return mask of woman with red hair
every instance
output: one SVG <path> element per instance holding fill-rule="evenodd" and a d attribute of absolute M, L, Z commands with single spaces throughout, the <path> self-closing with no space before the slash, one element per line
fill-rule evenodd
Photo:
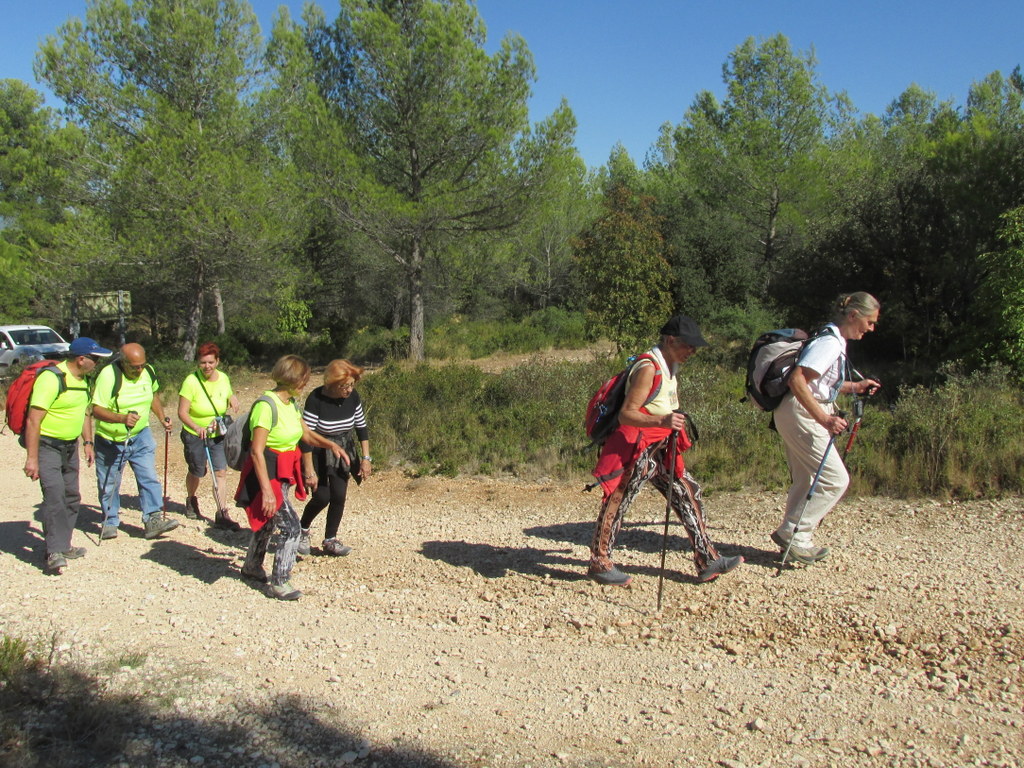
<path fill-rule="evenodd" d="M 222 443 L 224 418 L 228 411 L 236 414 L 239 405 L 227 373 L 219 370 L 220 348 L 214 343 L 208 342 L 199 346 L 197 353 L 198 370 L 186 377 L 179 390 L 178 417 L 182 424 L 181 438 L 188 471 L 186 478 L 186 516 L 190 519 L 204 519 L 199 507 L 197 493 L 201 479 L 206 475 L 208 463 L 212 464 L 215 480 L 215 489 L 224 487 L 227 464 Z M 214 494 L 218 506 L 213 523 L 214 527 L 234 531 L 240 530 L 241 526 L 231 518 L 223 498 Z"/>

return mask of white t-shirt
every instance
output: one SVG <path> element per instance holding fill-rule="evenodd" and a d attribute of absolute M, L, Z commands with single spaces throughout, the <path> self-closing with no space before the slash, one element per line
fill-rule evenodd
<path fill-rule="evenodd" d="M 812 339 L 803 350 L 798 362 L 801 367 L 807 368 L 817 373 L 818 377 L 809 383 L 809 388 L 816 401 L 823 403 L 833 402 L 838 395 L 843 382 L 846 356 L 846 339 L 842 337 L 837 326 L 831 323 L 824 327 L 832 332 L 824 331 L 818 336 Z"/>

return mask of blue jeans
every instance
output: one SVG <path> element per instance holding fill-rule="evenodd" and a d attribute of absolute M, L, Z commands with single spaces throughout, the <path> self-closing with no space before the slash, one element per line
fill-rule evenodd
<path fill-rule="evenodd" d="M 100 502 L 104 518 L 104 525 L 119 526 L 120 486 L 125 465 L 130 465 L 136 479 L 144 525 L 152 516 L 161 514 L 163 493 L 156 469 L 156 445 L 151 429 L 147 427 L 126 442 L 113 442 L 99 435 L 95 437 L 95 461 Z"/>

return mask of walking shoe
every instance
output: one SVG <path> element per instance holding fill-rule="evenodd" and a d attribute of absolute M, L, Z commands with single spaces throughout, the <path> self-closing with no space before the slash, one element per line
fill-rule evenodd
<path fill-rule="evenodd" d="M 782 553 L 785 554 L 787 547 L 789 547 L 789 554 L 787 559 L 809 565 L 813 564 L 828 557 L 830 553 L 828 547 L 802 547 L 798 545 L 789 546 L 789 541 L 784 538 L 776 532 L 772 532 L 769 537 L 779 546 Z"/>
<path fill-rule="evenodd" d="M 279 585 L 271 584 L 269 590 L 270 596 L 280 600 L 291 601 L 298 600 L 302 595 L 301 591 L 295 588 L 287 581 Z"/>
<path fill-rule="evenodd" d="M 180 523 L 176 520 L 169 519 L 163 514 L 154 515 L 144 524 L 144 539 L 153 539 L 178 527 Z"/>
<path fill-rule="evenodd" d="M 325 553 L 334 556 L 347 556 L 352 550 L 351 546 L 345 545 L 336 538 L 332 538 L 330 539 L 325 539 L 322 543 L 322 548 Z"/>
<path fill-rule="evenodd" d="M 230 517 L 228 509 L 221 509 L 216 513 L 213 525 L 215 528 L 232 531 L 241 531 L 241 525 Z"/>
<path fill-rule="evenodd" d="M 77 559 L 83 557 L 88 553 L 85 547 L 73 547 L 70 549 L 59 553 L 67 559 Z"/>
<path fill-rule="evenodd" d="M 45 566 L 45 572 L 59 576 L 67 565 L 65 556 L 59 552 L 58 552 L 48 554 Z"/>
<path fill-rule="evenodd" d="M 101 540 L 105 540 L 117 538 L 118 534 L 118 526 L 105 524 L 101 527 L 100 538 Z"/>
<path fill-rule="evenodd" d="M 588 570 L 588 577 L 597 583 L 602 585 L 627 586 L 631 583 L 632 577 L 626 574 L 613 565 L 610 570 L 599 572 L 592 569 Z"/>
<path fill-rule="evenodd" d="M 710 563 L 701 571 L 697 577 L 697 583 L 703 583 L 710 582 L 722 574 L 730 571 L 736 568 L 744 562 L 743 556 L 733 556 L 731 557 L 721 556 Z"/>
<path fill-rule="evenodd" d="M 302 528 L 300 531 L 300 536 L 297 550 L 297 554 L 302 555 L 309 555 L 311 550 L 310 539 L 310 532 L 308 528 Z"/>
<path fill-rule="evenodd" d="M 198 503 L 198 498 L 195 496 L 188 496 L 186 502 L 185 517 L 191 520 L 197 520 L 204 519 L 200 511 Z"/>
<path fill-rule="evenodd" d="M 269 583 L 269 578 L 264 568 L 260 566 L 256 568 L 247 568 L 243 565 L 240 572 L 243 578 L 262 583 Z"/>

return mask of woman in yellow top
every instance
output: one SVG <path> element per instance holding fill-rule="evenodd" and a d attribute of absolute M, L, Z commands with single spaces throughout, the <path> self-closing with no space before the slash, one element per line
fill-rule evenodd
<path fill-rule="evenodd" d="M 178 416 L 182 424 L 181 438 L 188 470 L 186 478 L 186 516 L 190 519 L 204 519 L 198 505 L 197 492 L 200 481 L 206 475 L 208 459 L 216 479 L 214 485 L 217 508 L 213 525 L 217 528 L 238 531 L 242 527 L 232 519 L 217 489 L 223 486 L 227 466 L 223 445 L 223 417 L 230 411 L 237 415 L 238 402 L 227 374 L 219 370 L 220 348 L 214 343 L 208 342 L 199 346 L 197 357 L 198 370 L 184 379 L 179 390 Z"/>
<path fill-rule="evenodd" d="M 250 410 L 251 448 L 242 469 L 236 499 L 237 504 L 246 509 L 253 535 L 241 572 L 246 578 L 269 583 L 270 596 L 284 600 L 298 600 L 302 595 L 289 581 L 296 557 L 301 530 L 299 518 L 288 496 L 293 485 L 299 500 L 307 498 L 303 480 L 300 440 L 310 446 L 324 448 L 347 463 L 350 456 L 334 442 L 310 430 L 302 419 L 296 399 L 309 382 L 311 368 L 300 356 L 286 355 L 277 361 L 271 374 L 276 387 L 264 393 Z M 275 524 L 281 530 L 282 540 L 276 550 L 272 572 L 269 577 L 262 566 Z"/>

